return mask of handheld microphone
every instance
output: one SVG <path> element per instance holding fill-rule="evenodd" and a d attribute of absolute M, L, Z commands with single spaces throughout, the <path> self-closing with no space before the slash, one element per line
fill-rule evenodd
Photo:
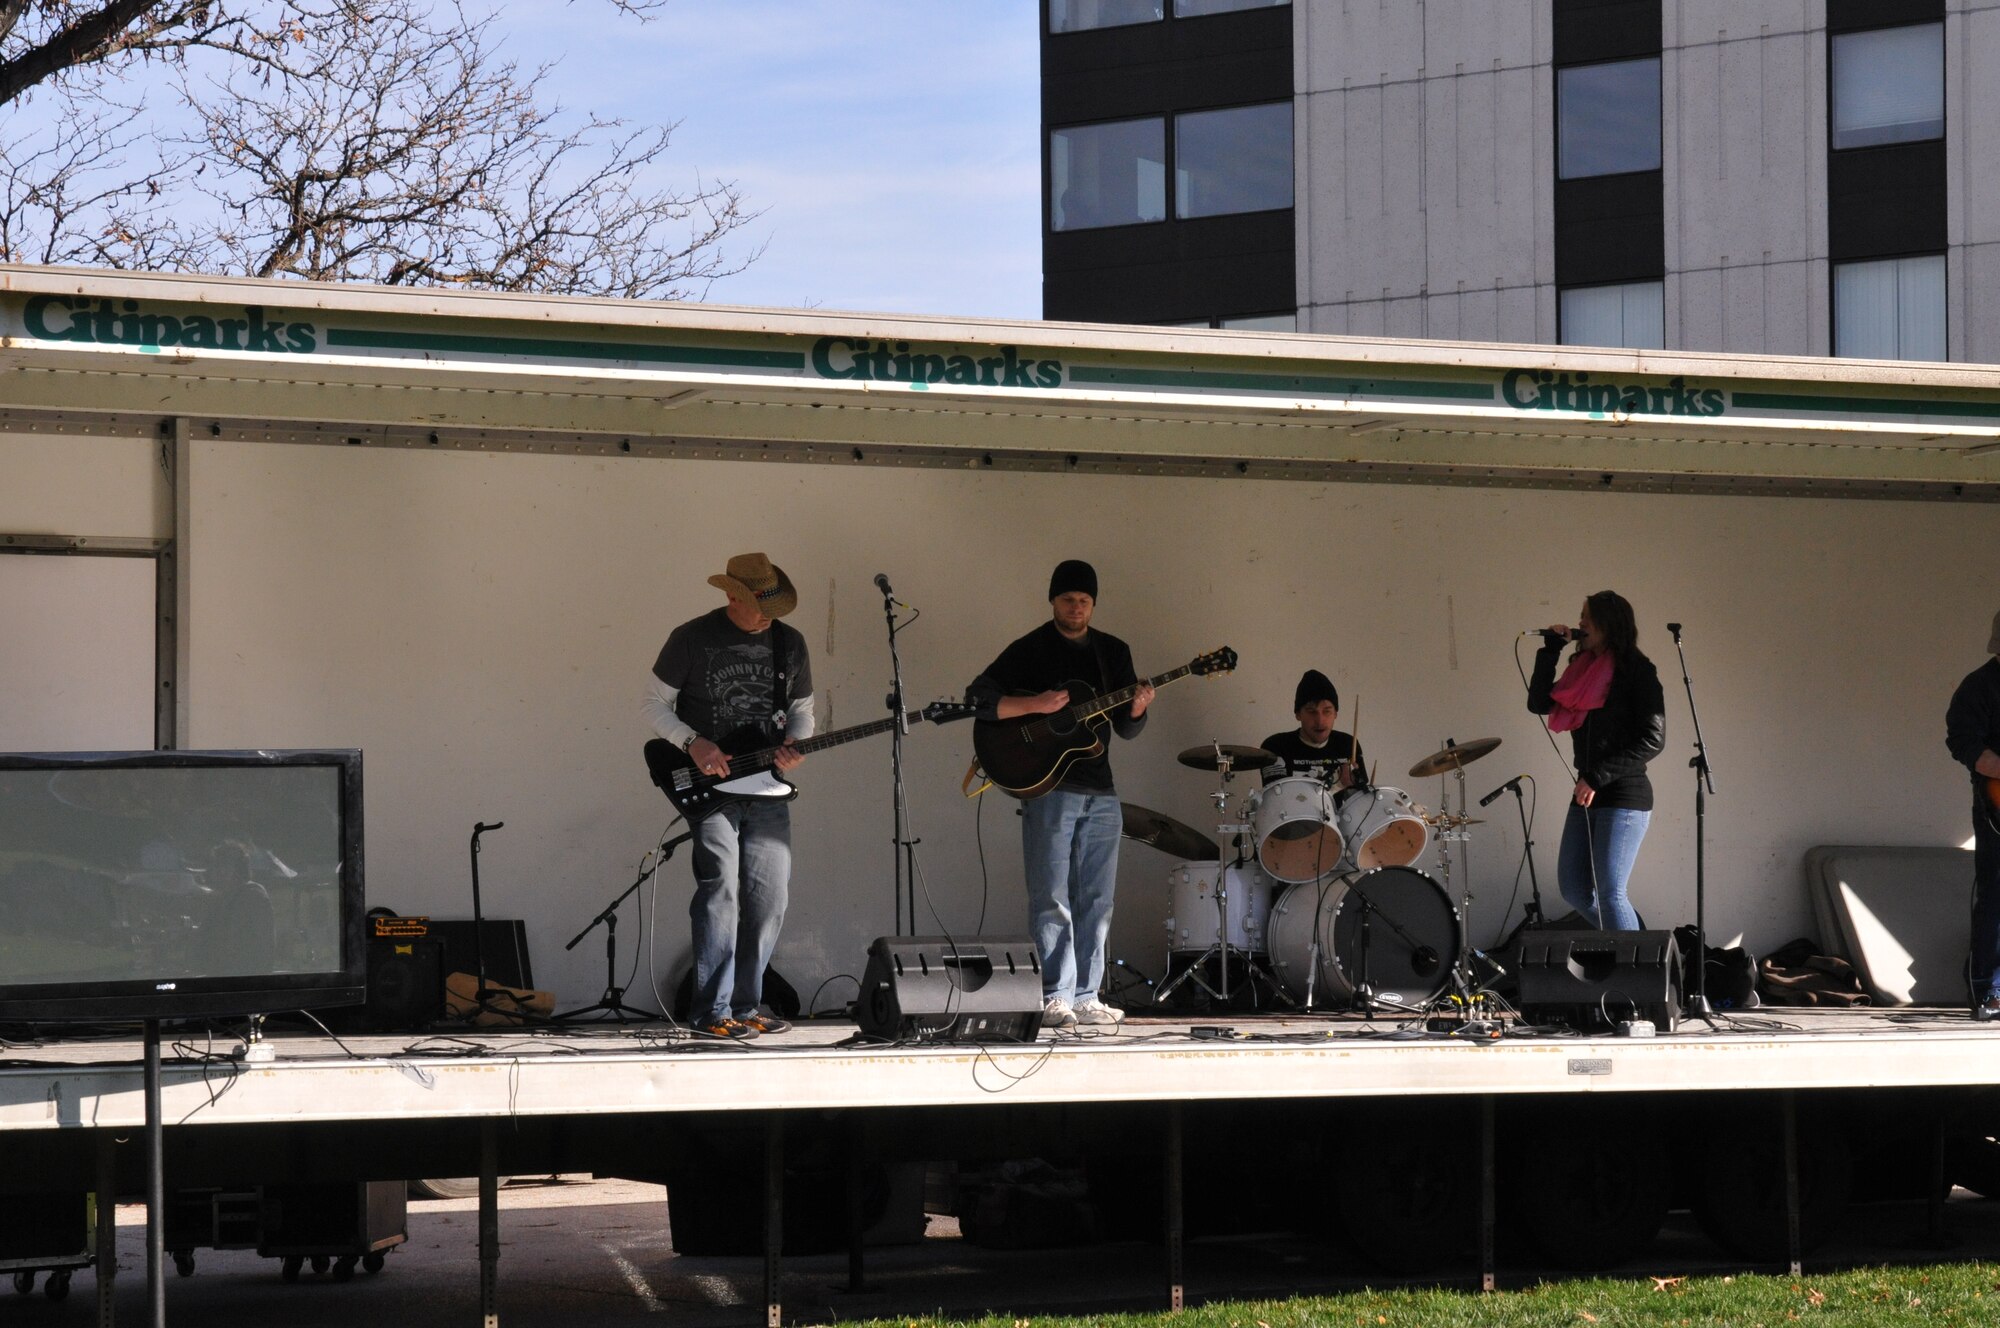
<path fill-rule="evenodd" d="M 1575 633 L 1573 628 L 1559 631 L 1547 628 L 1538 628 L 1520 632 L 1518 640 L 1533 636 L 1539 636 L 1546 642 L 1556 642 L 1569 643 L 1581 640 L 1580 635 Z"/>
<path fill-rule="evenodd" d="M 873 584 L 886 598 L 893 598 L 893 592 L 885 574 L 878 572 L 873 579 Z"/>
<path fill-rule="evenodd" d="M 1483 808 L 1487 806 L 1507 792 L 1518 790 L 1521 781 L 1528 776 L 1524 773 L 1509 780 L 1479 800 L 1478 805 Z"/>

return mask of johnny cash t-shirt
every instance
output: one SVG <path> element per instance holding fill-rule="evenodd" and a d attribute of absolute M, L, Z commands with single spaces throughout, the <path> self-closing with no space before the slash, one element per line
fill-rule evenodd
<path fill-rule="evenodd" d="M 750 729 L 759 739 L 773 741 L 782 736 L 784 723 L 774 679 L 786 702 L 812 695 L 812 683 L 805 641 L 800 632 L 778 621 L 761 633 L 744 632 L 730 621 L 726 609 L 720 607 L 673 630 L 654 664 L 654 673 L 664 684 L 677 690 L 676 715 L 713 742 Z M 774 646 L 780 654 L 774 671 L 772 654 Z"/>

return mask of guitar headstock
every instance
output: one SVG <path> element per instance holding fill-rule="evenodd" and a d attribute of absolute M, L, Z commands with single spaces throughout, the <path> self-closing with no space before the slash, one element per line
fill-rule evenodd
<path fill-rule="evenodd" d="M 1189 666 L 1192 674 L 1199 676 L 1230 672 L 1236 668 L 1238 657 L 1234 649 L 1223 647 L 1214 651 L 1197 657 Z"/>
<path fill-rule="evenodd" d="M 979 708 L 973 703 L 949 701 L 936 701 L 924 707 L 920 713 L 924 721 L 933 724 L 940 724 L 976 717 Z"/>

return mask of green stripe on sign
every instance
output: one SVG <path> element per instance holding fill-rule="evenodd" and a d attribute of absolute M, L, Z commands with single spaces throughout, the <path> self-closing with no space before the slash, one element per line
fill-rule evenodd
<path fill-rule="evenodd" d="M 1306 393 L 1347 397 L 1410 397 L 1455 400 L 1494 400 L 1495 390 L 1491 384 L 1410 380 L 1362 380 L 1306 375 L 1286 375 L 1188 370 L 1164 370 L 1075 366 L 1069 372 L 1072 384 L 1121 385 Z"/>
<path fill-rule="evenodd" d="M 655 363 L 805 370 L 805 355 L 796 352 L 737 350 L 708 347 L 677 347 L 638 343 L 566 341 L 545 339 L 328 328 L 327 345 L 369 349 L 470 353 L 544 358 L 614 360 Z"/>
<path fill-rule="evenodd" d="M 1757 393 L 1737 391 L 1731 395 L 1736 408 L 1799 412 L 1927 416 L 1944 418 L 2000 420 L 2000 403 L 1987 403 L 1877 397 L 1843 397 L 1774 393 Z"/>

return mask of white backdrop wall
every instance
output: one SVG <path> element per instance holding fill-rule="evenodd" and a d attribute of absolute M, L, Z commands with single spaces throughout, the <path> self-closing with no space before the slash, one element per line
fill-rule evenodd
<path fill-rule="evenodd" d="M 1331 674 L 1385 781 L 1436 806 L 1439 781 L 1414 786 L 1399 773 L 1448 737 L 1506 739 L 1467 781 L 1473 797 L 1524 770 L 1542 781 L 1537 863 L 1550 902 L 1565 773 L 1522 702 L 1512 649 L 1522 628 L 1571 618 L 1583 594 L 1608 585 L 1630 596 L 1668 688 L 1670 746 L 1653 770 L 1661 801 L 1634 882 L 1638 904 L 1656 926 L 1692 915 L 1693 833 L 1687 714 L 1665 621 L 1683 621 L 1721 786 L 1708 823 L 1712 926 L 1766 948 L 1807 930 L 1799 856 L 1816 842 L 1958 844 L 1966 838 L 1964 783 L 1942 749 L 1943 702 L 1979 655 L 2000 588 L 1990 570 L 2000 514 L 1985 506 L 1173 480 L 202 444 L 193 459 L 189 746 L 355 745 L 367 751 L 370 897 L 405 912 L 468 913 L 467 835 L 474 820 L 505 820 L 481 863 L 489 910 L 528 920 L 539 980 L 582 1002 L 602 987 L 601 943 L 559 948 L 627 881 L 669 817 L 640 767 L 638 702 L 652 658 L 672 625 L 721 601 L 704 580 L 732 553 L 765 548 L 795 577 L 828 728 L 876 718 L 888 675 L 875 571 L 925 614 L 902 640 L 913 699 L 954 696 L 1008 639 L 1041 621 L 1052 563 L 1080 555 L 1101 569 L 1100 625 L 1132 641 L 1141 668 L 1158 673 L 1223 643 L 1243 655 L 1238 673 L 1169 687 L 1142 739 L 1114 749 L 1122 795 L 1203 828 L 1214 824 L 1209 779 L 1175 765 L 1174 752 L 1210 738 L 1249 743 L 1288 725 L 1291 688 L 1305 666 Z M 777 965 L 805 991 L 860 966 L 868 939 L 893 927 L 887 741 L 880 738 L 816 755 L 800 773 L 794 906 Z M 0 530 L 157 536 L 170 509 L 152 441 L 0 437 Z M 948 930 L 980 929 L 981 877 L 972 806 L 958 794 L 970 737 L 965 726 L 914 732 L 908 746 L 912 801 L 930 899 Z M 1125 846 L 1114 950 L 1141 970 L 1159 971 L 1169 862 L 1147 847 Z M 1472 852 L 1472 931 L 1482 943 L 1500 931 L 1521 843 L 1509 800 L 1495 804 Z M 1024 926 L 1014 804 L 996 798 L 984 810 L 987 933 Z M 685 965 L 686 855 L 662 874 L 651 960 L 664 984 Z M 35 611 L 91 616 L 104 606 L 81 601 Z M 627 911 L 624 962 L 645 938 Z M 10 634 L 56 627 L 10 620 Z"/>
<path fill-rule="evenodd" d="M 1090 558 L 1103 581 L 1098 625 L 1131 641 L 1141 669 L 1158 673 L 1223 643 L 1242 654 L 1238 673 L 1169 687 L 1143 737 L 1114 751 L 1121 795 L 1199 826 L 1214 824 L 1210 779 L 1174 764 L 1178 749 L 1212 738 L 1248 743 L 1289 725 L 1292 687 L 1305 666 L 1329 672 L 1387 784 L 1448 737 L 1506 740 L 1467 780 L 1473 797 L 1524 770 L 1542 781 L 1537 862 L 1550 901 L 1566 774 L 1523 702 L 1512 649 L 1522 628 L 1572 618 L 1584 593 L 1610 585 L 1629 596 L 1668 687 L 1669 746 L 1653 769 L 1660 802 L 1633 888 L 1651 924 L 1692 917 L 1693 819 L 1688 715 L 1664 622 L 1683 621 L 1721 790 L 1708 819 L 1711 927 L 1768 948 L 1808 929 L 1798 862 L 1816 842 L 1958 844 L 1966 837 L 1964 783 L 1942 749 L 1943 702 L 1979 654 L 1997 594 L 1990 567 L 2000 513 L 1974 506 L 1178 480 L 199 444 L 195 461 L 190 746 L 341 745 L 366 750 L 370 900 L 443 917 L 469 911 L 466 841 L 474 820 L 505 820 L 481 861 L 488 912 L 527 919 L 539 981 L 581 1001 L 602 987 L 601 943 L 559 948 L 624 883 L 669 817 L 641 769 L 638 703 L 654 653 L 673 624 L 722 602 L 704 580 L 732 553 L 764 548 L 796 580 L 826 728 L 879 716 L 888 673 L 876 570 L 925 615 L 901 643 L 912 698 L 954 697 L 1006 641 L 1042 620 L 1047 573 L 1061 557 Z M 887 740 L 878 738 L 817 755 L 800 771 L 793 908 L 776 964 L 804 993 L 861 965 L 868 940 L 893 928 Z M 958 794 L 970 738 L 963 725 L 912 734 L 908 780 L 930 903 L 952 932 L 981 928 L 982 887 L 972 806 Z M 1159 971 L 1167 859 L 1126 845 L 1113 949 L 1142 970 Z M 1509 803 L 1496 803 L 1472 853 L 1473 933 L 1482 944 L 1500 930 L 1521 845 Z M 986 933 L 1024 928 L 1015 804 L 996 797 L 984 811 Z M 663 985 L 685 965 L 686 854 L 662 874 L 650 957 Z M 624 963 L 645 934 L 626 915 Z M 1439 782 L 1409 790 L 1435 806 Z"/>

